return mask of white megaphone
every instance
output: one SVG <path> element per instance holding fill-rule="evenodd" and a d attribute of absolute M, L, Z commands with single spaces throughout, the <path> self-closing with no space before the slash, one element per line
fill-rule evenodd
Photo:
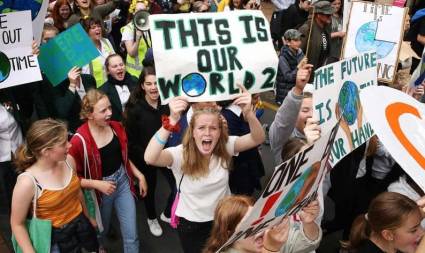
<path fill-rule="evenodd" d="M 149 29 L 149 17 L 150 13 L 149 12 L 144 10 L 139 10 L 141 11 L 138 11 L 134 14 L 133 23 L 136 28 L 141 31 L 148 31 Z"/>

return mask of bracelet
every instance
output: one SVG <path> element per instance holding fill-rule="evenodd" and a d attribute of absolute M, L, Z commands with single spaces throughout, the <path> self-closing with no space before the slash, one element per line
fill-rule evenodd
<path fill-rule="evenodd" d="M 163 114 L 161 118 L 162 122 L 162 125 L 164 129 L 168 131 L 173 132 L 175 133 L 180 131 L 180 124 L 178 122 L 174 125 L 172 125 L 170 124 L 170 120 L 168 116 L 164 115 Z"/>
<path fill-rule="evenodd" d="M 157 131 L 154 136 L 156 141 L 161 145 L 165 145 L 166 143 L 166 141 L 160 139 L 159 134 L 159 132 Z"/>
<path fill-rule="evenodd" d="M 275 251 L 276 250 L 271 250 L 266 247 L 265 246 L 263 243 L 263 248 L 268 251 L 271 252 L 278 252 L 281 250 L 279 249 Z"/>

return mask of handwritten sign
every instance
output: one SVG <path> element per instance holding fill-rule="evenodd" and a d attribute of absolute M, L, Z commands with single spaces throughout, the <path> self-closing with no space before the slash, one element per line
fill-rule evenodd
<path fill-rule="evenodd" d="M 0 89 L 41 80 L 42 79 L 38 62 L 36 56 L 32 55 L 32 35 L 31 14 L 28 10 L 21 12 L 16 12 L 5 14 L 0 14 Z"/>
<path fill-rule="evenodd" d="M 313 145 L 303 149 L 293 157 L 276 167 L 274 172 L 264 191 L 256 202 L 252 210 L 247 217 L 244 217 L 243 221 L 233 235 L 223 247 L 230 245 L 239 239 L 243 239 L 261 232 L 269 227 L 279 223 L 285 217 L 296 213 L 311 202 L 317 198 L 317 192 L 326 173 L 325 165 L 330 153 L 338 128 L 336 127 L 326 134 L 325 134 Z"/>
<path fill-rule="evenodd" d="M 67 78 L 67 75 L 70 69 L 75 66 L 82 67 L 100 55 L 100 54 L 91 40 L 83 29 L 80 24 L 76 24 L 58 35 L 40 47 L 40 54 L 39 56 L 40 66 L 42 70 L 46 75 L 50 82 L 55 86 Z"/>
<path fill-rule="evenodd" d="M 214 101 L 230 99 L 233 94 L 240 93 L 237 84 L 242 83 L 252 94 L 273 89 L 278 59 L 272 43 L 268 22 L 261 11 L 238 11 L 231 14 L 225 13 L 203 13 L 151 15 L 149 19 L 158 85 L 162 102 L 167 103 L 172 97 L 180 95 L 187 97 L 189 101 Z"/>
<path fill-rule="evenodd" d="M 369 2 L 352 2 L 350 18 L 343 50 L 343 58 L 348 58 L 365 52 L 376 51 L 377 55 L 377 65 L 378 80 L 387 83 L 393 82 L 397 67 L 399 51 L 401 45 L 403 33 L 403 26 L 406 13 L 406 9 L 393 6 L 376 4 Z"/>
<path fill-rule="evenodd" d="M 0 6 L 0 13 L 7 13 L 21 11 L 29 10 L 31 13 L 31 17 L 34 34 L 34 39 L 40 44 L 44 22 L 49 4 L 49 0 L 21 0 L 17 1 L 13 0 L 1 0 L 2 4 Z"/>
<path fill-rule="evenodd" d="M 378 87 L 369 87 L 360 94 L 361 101 L 364 106 L 364 110 L 365 114 L 380 140 L 391 155 L 414 181 L 425 191 L 425 159 L 423 151 L 425 148 L 425 106 L 407 94 L 391 88 L 380 86 Z"/>
<path fill-rule="evenodd" d="M 339 131 L 332 146 L 332 150 L 329 162 L 332 167 L 334 165 L 348 154 L 368 140 L 373 134 L 372 128 L 362 113 L 363 107 L 360 101 L 359 93 L 366 87 L 377 85 L 376 71 L 377 67 L 377 58 L 376 53 L 365 53 L 358 56 L 346 59 L 340 61 L 323 67 L 315 71 L 313 99 L 313 113 L 315 118 L 319 121 L 322 131 L 326 132 L 329 131 L 339 122 Z"/>

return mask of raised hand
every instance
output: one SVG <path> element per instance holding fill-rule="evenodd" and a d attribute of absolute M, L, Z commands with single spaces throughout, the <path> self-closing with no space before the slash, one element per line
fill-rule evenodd
<path fill-rule="evenodd" d="M 296 96 L 297 95 L 302 95 L 304 87 L 308 82 L 309 81 L 313 66 L 314 65 L 305 63 L 303 64 L 299 64 L 299 68 L 298 69 L 296 78 L 296 82 L 295 86 L 293 90 Z"/>
<path fill-rule="evenodd" d="M 179 120 L 181 116 L 182 112 L 184 112 L 188 106 L 188 102 L 187 102 L 186 98 L 179 96 L 171 99 L 169 103 L 170 113 L 170 123 L 173 125 L 175 125 Z"/>
<path fill-rule="evenodd" d="M 79 81 L 81 74 L 81 69 L 76 66 L 72 67 L 68 73 L 68 77 L 70 84 L 71 87 L 76 88 L 74 87 L 79 87 L 80 82 Z"/>
<path fill-rule="evenodd" d="M 233 104 L 237 105 L 240 107 L 241 107 L 244 117 L 248 116 L 249 113 L 253 113 L 252 106 L 252 97 L 251 95 L 243 85 L 239 84 L 238 85 L 238 86 L 241 92 L 240 94 L 236 95 L 234 100 Z"/>

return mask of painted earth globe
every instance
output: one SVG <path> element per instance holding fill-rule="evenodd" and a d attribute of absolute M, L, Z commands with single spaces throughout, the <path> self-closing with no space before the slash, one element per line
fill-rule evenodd
<path fill-rule="evenodd" d="M 201 74 L 197 73 L 192 73 L 185 76 L 182 81 L 182 88 L 185 94 L 191 97 L 197 97 L 201 95 L 205 92 L 206 88 L 206 82 L 204 78 Z"/>
<path fill-rule="evenodd" d="M 11 67 L 9 59 L 6 54 L 5 54 L 2 52 L 0 52 L 0 82 L 1 82 L 5 81 L 8 77 L 10 73 Z"/>
<path fill-rule="evenodd" d="M 283 199 L 279 204 L 275 211 L 275 216 L 277 217 L 286 214 L 289 210 L 294 205 L 297 198 L 306 180 L 310 175 L 314 168 L 310 167 L 294 182 L 294 183 Z"/>
<path fill-rule="evenodd" d="M 31 10 L 31 14 L 33 21 L 37 16 L 39 11 L 40 11 L 43 1 L 44 0 L 0 0 L 0 13 L 6 13 L 10 12 L 27 10 Z"/>
<path fill-rule="evenodd" d="M 386 57 L 393 49 L 396 43 L 380 40 L 376 40 L 376 35 L 378 23 L 377 21 L 372 21 L 362 25 L 358 30 L 355 39 L 355 46 L 358 52 L 363 53 L 361 52 L 376 51 L 377 59 L 381 59 Z"/>
<path fill-rule="evenodd" d="M 338 101 L 339 109 L 343 116 L 346 122 L 350 125 L 354 124 L 357 118 L 357 103 L 360 103 L 359 98 L 359 94 L 357 86 L 354 82 L 350 81 L 345 81 L 341 89 L 339 94 Z"/>

